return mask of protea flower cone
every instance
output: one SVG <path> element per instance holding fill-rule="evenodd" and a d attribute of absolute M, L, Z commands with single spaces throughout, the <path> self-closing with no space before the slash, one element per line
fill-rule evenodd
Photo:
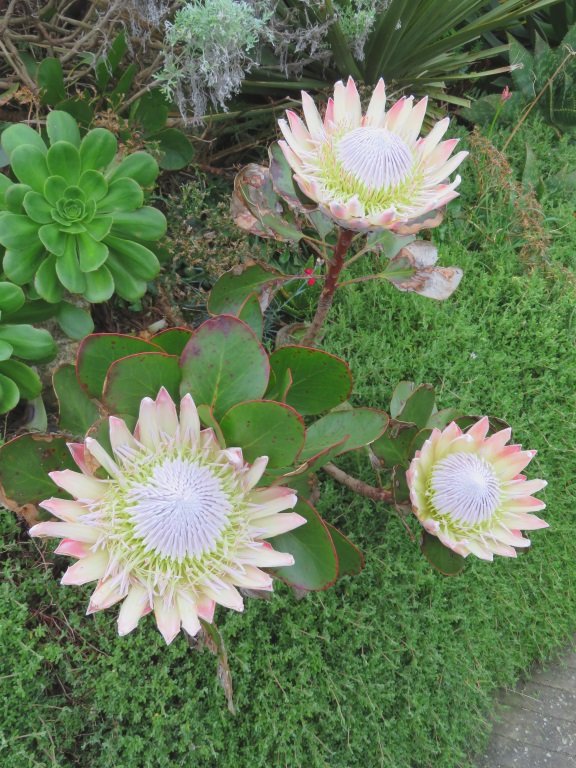
<path fill-rule="evenodd" d="M 459 139 L 440 142 L 449 125 L 449 117 L 439 121 L 425 138 L 419 138 L 427 104 L 427 97 L 414 105 L 412 97 L 400 99 L 387 113 L 384 81 L 380 79 L 374 91 L 366 113 L 362 115 L 361 102 L 354 81 L 350 76 L 346 86 L 341 81 L 335 84 L 334 99 L 329 99 L 323 121 L 313 101 L 305 91 L 301 93 L 306 124 L 293 111 L 287 111 L 288 122 L 280 119 L 279 124 L 286 141 L 279 141 L 287 161 L 295 173 L 294 177 L 304 194 L 319 204 L 321 210 L 343 228 L 357 230 L 395 229 L 443 206 L 459 194 L 455 191 L 461 180 L 459 175 L 450 183 L 447 179 L 469 153 L 463 151 L 449 158 Z"/>
<path fill-rule="evenodd" d="M 531 513 L 544 509 L 546 504 L 531 496 L 546 486 L 546 481 L 538 479 L 528 480 L 520 473 L 535 455 L 536 451 L 522 451 L 519 445 L 506 445 L 511 436 L 511 429 L 505 429 L 486 438 L 489 427 L 488 418 L 484 417 L 464 434 L 454 421 L 442 431 L 435 429 L 412 461 L 407 476 L 414 512 L 426 530 L 439 538 L 445 546 L 464 556 L 471 553 L 485 560 L 493 560 L 494 554 L 516 558 L 516 549 L 530 546 L 530 540 L 523 537 L 521 531 L 545 528 L 548 524 Z"/>
<path fill-rule="evenodd" d="M 259 568 L 293 565 L 293 556 L 276 551 L 264 540 L 302 525 L 306 520 L 295 513 L 282 513 L 296 504 L 296 495 L 286 487 L 255 489 L 268 461 L 264 456 L 249 465 L 238 448 L 221 448 L 212 429 L 201 430 L 197 411 L 190 394 L 182 398 L 179 417 L 170 395 L 162 387 L 155 402 L 147 397 L 141 403 L 138 422 L 133 435 L 121 419 L 110 417 L 110 441 L 114 456 L 110 456 L 96 440 L 87 438 L 84 444 L 70 444 L 71 454 L 82 472 L 66 470 L 49 474 L 56 484 L 73 496 L 75 500 L 49 499 L 42 506 L 64 522 L 43 522 L 31 528 L 30 535 L 63 538 L 56 552 L 79 558 L 65 573 L 61 583 L 79 585 L 98 579 L 87 613 L 97 612 L 123 600 L 118 619 L 119 634 L 124 635 L 135 629 L 141 616 L 154 609 L 157 624 L 167 643 L 172 641 L 182 627 L 193 636 L 200 628 L 199 617 L 211 623 L 216 603 L 242 612 L 244 603 L 236 587 L 272 590 L 272 578 Z"/>

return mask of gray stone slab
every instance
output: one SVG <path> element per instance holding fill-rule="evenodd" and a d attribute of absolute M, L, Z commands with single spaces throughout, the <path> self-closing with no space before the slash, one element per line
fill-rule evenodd
<path fill-rule="evenodd" d="M 501 712 L 501 719 L 494 726 L 494 732 L 500 735 L 517 741 L 523 744 L 529 744 L 546 750 L 565 753 L 576 758 L 576 725 L 568 720 L 544 715 L 523 709 L 511 709 Z"/>
<path fill-rule="evenodd" d="M 524 709 L 541 715 L 560 718 L 576 724 L 576 694 L 557 688 L 541 684 L 537 680 L 521 684 L 513 691 L 507 691 L 499 697 L 500 702 L 515 709 Z"/>
<path fill-rule="evenodd" d="M 514 739 L 495 734 L 492 739 L 488 749 L 477 763 L 478 768 L 576 768 L 576 758 L 570 755 L 551 751 L 535 745 L 520 743 Z"/>
<path fill-rule="evenodd" d="M 566 691 L 570 693 L 576 693 L 576 671 L 572 668 L 564 666 L 560 664 L 550 664 L 547 668 L 536 673 L 533 678 L 533 682 L 537 684 L 541 684 Z"/>

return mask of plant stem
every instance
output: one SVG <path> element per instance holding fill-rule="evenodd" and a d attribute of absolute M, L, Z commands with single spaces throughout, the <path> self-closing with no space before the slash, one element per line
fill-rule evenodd
<path fill-rule="evenodd" d="M 350 230 L 346 230 L 342 229 L 333 256 L 332 261 L 328 267 L 324 287 L 319 299 L 315 315 L 301 343 L 304 346 L 313 346 L 315 341 L 321 330 L 331 307 L 333 300 L 334 294 L 338 286 L 338 279 L 344 265 L 344 258 L 354 236 L 354 232 Z"/>
<path fill-rule="evenodd" d="M 374 487 L 349 475 L 331 463 L 327 463 L 323 468 L 330 476 L 353 491 L 358 494 L 372 499 L 377 502 L 381 502 L 393 504 L 393 499 L 392 492 L 387 490 Z"/>

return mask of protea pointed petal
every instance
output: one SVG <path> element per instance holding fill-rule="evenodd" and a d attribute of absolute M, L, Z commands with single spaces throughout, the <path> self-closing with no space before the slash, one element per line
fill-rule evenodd
<path fill-rule="evenodd" d="M 170 645 L 179 632 L 181 623 L 180 614 L 176 603 L 171 604 L 167 604 L 165 600 L 157 596 L 154 600 L 154 611 L 158 627 L 167 645 Z"/>
<path fill-rule="evenodd" d="M 104 550 L 99 550 L 84 557 L 76 563 L 68 568 L 61 580 L 62 585 L 80 585 L 100 579 L 104 576 L 109 562 L 110 556 L 108 551 Z"/>
<path fill-rule="evenodd" d="M 137 626 L 140 619 L 150 607 L 150 601 L 148 591 L 143 585 L 133 585 L 129 590 L 127 595 L 122 604 L 118 618 L 118 632 L 121 637 L 133 631 Z"/>

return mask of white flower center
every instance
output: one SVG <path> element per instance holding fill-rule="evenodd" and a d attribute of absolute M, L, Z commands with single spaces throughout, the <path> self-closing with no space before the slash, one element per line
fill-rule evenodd
<path fill-rule="evenodd" d="M 158 555 L 175 559 L 180 562 L 187 557 L 199 557 L 213 548 L 220 538 L 222 530 L 226 527 L 232 506 L 229 495 L 223 490 L 221 482 L 207 467 L 179 458 L 174 458 L 154 467 L 147 483 L 130 490 L 126 498 L 128 504 L 127 511 L 134 526 L 134 535 L 143 539 L 145 551 L 153 551 Z"/>
<path fill-rule="evenodd" d="M 383 128 L 367 127 L 360 127 L 346 134 L 339 142 L 336 149 L 336 153 L 340 164 L 343 169 L 368 188 L 378 190 L 398 186 L 409 174 L 412 168 L 413 158 L 409 148 L 405 142 L 395 134 Z"/>
<path fill-rule="evenodd" d="M 455 453 L 438 462 L 433 469 L 430 484 L 432 503 L 439 514 L 449 516 L 454 522 L 471 526 L 481 523 L 490 518 L 498 507 L 501 499 L 499 481 L 491 465 L 479 456 L 469 453 Z"/>

